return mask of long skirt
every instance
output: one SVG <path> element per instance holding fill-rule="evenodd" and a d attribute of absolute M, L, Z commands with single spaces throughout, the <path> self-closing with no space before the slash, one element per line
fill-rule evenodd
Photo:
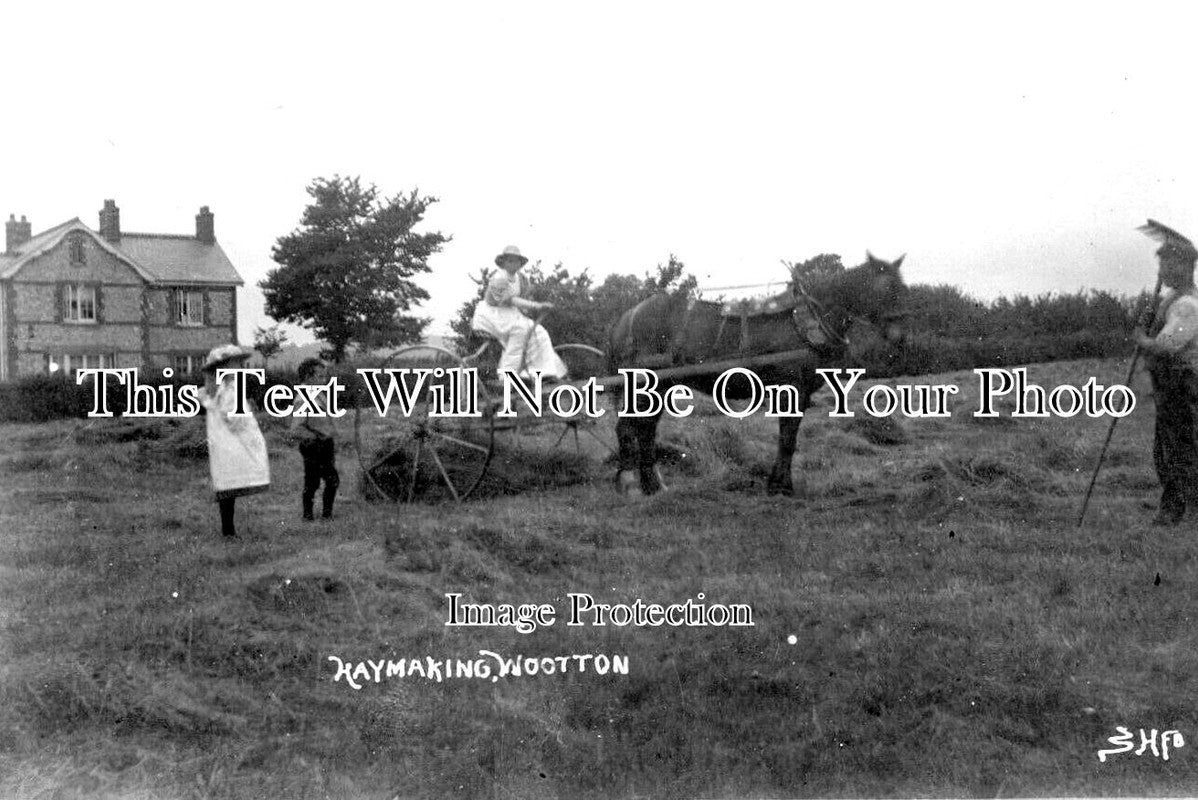
<path fill-rule="evenodd" d="M 511 371 L 527 379 L 533 372 L 540 372 L 542 376 L 561 379 L 567 376 L 567 366 L 554 351 L 551 339 L 545 328 L 513 307 L 495 307 L 481 301 L 475 311 L 472 323 L 473 328 L 496 339 L 504 347 L 497 369 Z"/>

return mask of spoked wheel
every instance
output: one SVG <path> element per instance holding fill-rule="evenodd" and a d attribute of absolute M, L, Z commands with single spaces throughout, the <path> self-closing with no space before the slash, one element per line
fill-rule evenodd
<path fill-rule="evenodd" d="M 513 417 L 497 416 L 493 428 L 499 435 L 498 458 L 509 463 L 513 457 L 526 461 L 540 457 L 549 459 L 546 464 L 554 464 L 553 457 L 570 455 L 605 458 L 614 453 L 614 446 L 600 432 L 599 421 L 580 411 L 573 416 L 559 416 L 551 404 L 551 397 L 562 389 L 561 384 L 546 382 L 541 385 L 542 414 L 534 415 L 523 400 L 516 399 L 511 407 L 517 414 Z M 579 388 L 588 378 L 603 375 L 607 357 L 602 350 L 588 345 L 571 343 L 555 346 L 555 351 L 567 366 L 569 383 Z M 492 382 L 492 394 L 497 400 L 503 396 L 503 382 Z M 563 398 L 563 409 L 573 405 Z M 501 402 L 492 406 L 497 411 L 504 406 Z M 600 407 L 608 405 L 600 398 Z M 534 384 L 526 382 L 530 390 Z"/>
<path fill-rule="evenodd" d="M 484 479 L 494 452 L 494 418 L 489 412 L 490 400 L 485 388 L 470 382 L 461 370 L 463 362 L 455 353 L 429 344 L 403 348 L 388 358 L 381 369 L 431 369 L 421 386 L 416 374 L 390 375 L 383 371 L 374 376 L 384 395 L 396 382 L 386 414 L 381 416 L 368 395 L 355 406 L 355 442 L 365 481 L 373 492 L 394 502 L 459 502 L 469 497 Z M 455 394 L 465 401 L 477 395 L 478 417 L 436 416 L 438 398 L 444 410 Z M 413 401 L 405 415 L 398 383 L 403 380 Z"/>
<path fill-rule="evenodd" d="M 600 349 L 584 344 L 569 343 L 556 346 L 555 351 L 568 367 L 570 380 L 574 382 L 581 382 L 588 378 L 603 375 L 606 369 L 606 354 Z M 592 444 L 597 443 L 609 454 L 616 453 L 611 443 L 602 438 L 596 431 L 598 420 L 582 415 L 575 418 L 561 420 L 552 449 L 573 445 L 574 453 L 582 454 L 585 440 L 590 439 Z"/>

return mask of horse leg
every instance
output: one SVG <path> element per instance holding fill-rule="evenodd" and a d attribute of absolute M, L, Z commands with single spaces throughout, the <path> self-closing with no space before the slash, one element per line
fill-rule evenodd
<path fill-rule="evenodd" d="M 656 439 L 657 429 L 660 419 L 660 413 L 652 418 L 636 420 L 636 429 L 638 448 L 638 465 L 641 488 L 645 494 L 651 495 L 666 489 L 656 465 Z"/>
<path fill-rule="evenodd" d="M 796 447 L 796 438 L 802 418 L 785 416 L 779 419 L 778 447 L 775 461 L 768 481 L 767 490 L 769 494 L 780 494 L 791 496 L 795 493 L 792 477 L 792 462 Z"/>
<path fill-rule="evenodd" d="M 634 420 L 622 416 L 617 422 L 616 429 L 618 445 L 618 472 L 616 477 L 617 489 L 620 493 L 630 497 L 639 497 L 643 495 L 638 473 L 638 437 L 634 425 Z"/>

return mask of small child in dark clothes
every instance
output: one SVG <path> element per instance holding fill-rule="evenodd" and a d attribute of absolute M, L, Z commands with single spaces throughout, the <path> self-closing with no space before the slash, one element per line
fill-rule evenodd
<path fill-rule="evenodd" d="M 335 463 L 336 443 L 332 417 L 295 417 L 294 430 L 299 439 L 299 450 L 304 464 L 304 481 L 302 497 L 302 512 L 304 520 L 314 520 L 313 506 L 315 495 L 323 480 L 324 486 L 322 497 L 322 518 L 331 519 L 335 497 L 340 481 Z M 309 358 L 300 364 L 297 372 L 300 383 L 312 385 L 327 383 L 327 370 L 323 362 L 315 358 Z M 325 402 L 318 402 L 321 411 L 328 411 Z"/>

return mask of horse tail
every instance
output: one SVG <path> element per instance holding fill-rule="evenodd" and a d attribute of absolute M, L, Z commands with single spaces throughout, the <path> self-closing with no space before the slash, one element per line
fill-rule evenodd
<path fill-rule="evenodd" d="M 617 320 L 609 331 L 607 350 L 608 374 L 615 374 L 618 369 L 627 365 L 635 357 L 636 347 L 635 324 L 640 311 L 647 301 L 643 301 L 623 313 Z"/>

